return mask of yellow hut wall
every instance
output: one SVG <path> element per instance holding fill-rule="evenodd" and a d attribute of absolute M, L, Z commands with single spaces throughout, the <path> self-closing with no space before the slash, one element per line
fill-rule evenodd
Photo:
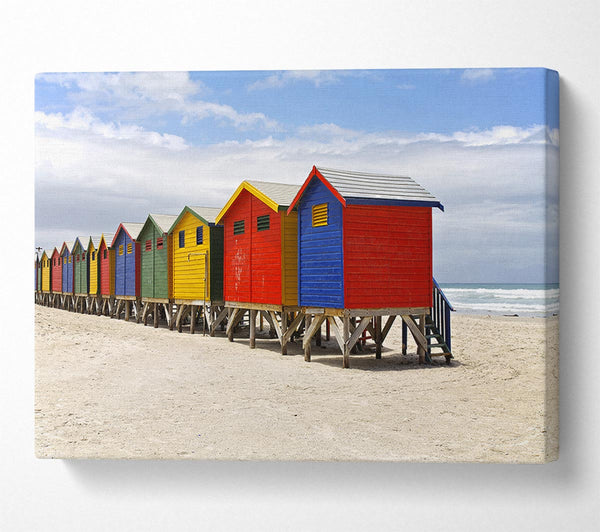
<path fill-rule="evenodd" d="M 210 259 L 209 255 L 210 249 L 210 228 L 190 213 L 186 212 L 171 233 L 170 247 L 172 260 L 173 294 L 173 299 L 199 300 L 210 299 Z M 203 227 L 203 244 L 196 245 L 196 229 L 199 225 Z M 181 230 L 185 230 L 185 247 L 179 248 L 179 234 Z M 205 270 L 207 275 L 205 280 Z"/>
<path fill-rule="evenodd" d="M 50 260 L 45 253 L 42 258 L 42 291 L 50 291 Z"/>
<path fill-rule="evenodd" d="M 89 295 L 98 295 L 98 260 L 97 251 L 94 246 L 92 242 L 90 241 L 88 249 L 89 267 Z"/>
<path fill-rule="evenodd" d="M 282 251 L 282 300 L 284 305 L 296 306 L 298 303 L 298 285 L 297 281 L 298 263 L 297 219 L 297 212 L 295 211 L 288 215 L 286 215 L 285 211 L 281 211 Z"/>

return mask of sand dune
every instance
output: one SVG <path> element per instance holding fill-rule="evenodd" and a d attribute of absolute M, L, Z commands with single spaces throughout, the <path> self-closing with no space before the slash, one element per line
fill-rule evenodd
<path fill-rule="evenodd" d="M 482 317 L 453 314 L 453 365 L 418 366 L 415 345 L 410 343 L 408 356 L 401 356 L 401 328 L 395 324 L 387 339 L 381 361 L 371 353 L 351 356 L 351 370 L 341 368 L 341 355 L 333 340 L 313 349 L 312 363 L 305 363 L 299 343 L 290 346 L 289 356 L 280 356 L 277 341 L 258 337 L 256 350 L 249 349 L 247 337 L 231 343 L 225 338 L 174 332 L 122 321 L 35 306 L 36 384 L 35 392 L 36 448 L 37 457 L 74 458 L 157 458 L 275 460 L 363 460 L 541 462 L 558 457 L 558 319 Z"/>

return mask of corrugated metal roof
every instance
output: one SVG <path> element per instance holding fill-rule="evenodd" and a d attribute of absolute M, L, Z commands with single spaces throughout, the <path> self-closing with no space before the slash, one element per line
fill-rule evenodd
<path fill-rule="evenodd" d="M 173 223 L 177 219 L 177 215 L 155 214 L 150 213 L 150 215 L 159 228 L 163 233 L 167 233 Z"/>
<path fill-rule="evenodd" d="M 250 180 L 246 180 L 246 182 L 253 186 L 280 206 L 285 207 L 289 206 L 299 190 L 301 185 L 295 185 L 279 183 L 258 181 Z"/>
<path fill-rule="evenodd" d="M 201 217 L 209 223 L 214 223 L 217 216 L 221 210 L 220 208 L 207 207 L 201 206 L 189 206 L 190 209 L 194 211 L 197 215 Z"/>
<path fill-rule="evenodd" d="M 101 235 L 99 236 L 92 236 L 88 237 L 92 240 L 92 243 L 95 249 L 98 249 L 101 239 Z"/>
<path fill-rule="evenodd" d="M 137 240 L 139 234 L 142 229 L 144 224 L 142 223 L 137 223 L 123 222 L 122 224 L 125 229 L 134 240 Z"/>
<path fill-rule="evenodd" d="M 389 200 L 416 201 L 439 202 L 434 196 L 411 178 L 407 176 L 397 176 L 384 174 L 349 171 L 315 167 L 321 174 L 345 199 L 350 198 L 380 199 Z"/>
<path fill-rule="evenodd" d="M 76 243 L 78 239 L 79 241 L 83 251 L 86 251 L 88 246 L 89 240 L 89 236 L 78 236 L 75 241 Z"/>

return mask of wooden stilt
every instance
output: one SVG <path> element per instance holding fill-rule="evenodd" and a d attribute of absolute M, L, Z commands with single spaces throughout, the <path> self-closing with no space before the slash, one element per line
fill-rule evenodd
<path fill-rule="evenodd" d="M 326 322 L 326 330 L 325 337 L 326 341 L 329 341 L 330 339 L 330 324 L 328 319 Z"/>
<path fill-rule="evenodd" d="M 350 349 L 348 343 L 349 338 L 350 320 L 348 317 L 343 317 L 343 346 L 344 344 L 343 353 L 343 368 L 350 368 Z"/>
<path fill-rule="evenodd" d="M 262 332 L 264 329 L 263 315 L 264 314 L 260 313 L 259 322 L 259 330 Z"/>
<path fill-rule="evenodd" d="M 310 337 L 307 337 L 304 343 L 304 360 L 310 363 L 311 359 L 311 346 Z M 305 335 L 308 335 L 312 319 L 312 314 L 306 314 L 304 319 L 305 327 Z"/>
<path fill-rule="evenodd" d="M 407 352 L 408 329 L 407 325 L 403 320 L 402 327 L 402 355 L 406 356 Z"/>
<path fill-rule="evenodd" d="M 316 333 L 316 346 L 321 347 L 322 343 L 321 326 L 320 324 Z"/>
<path fill-rule="evenodd" d="M 195 305 L 191 305 L 190 308 L 190 334 L 194 334 L 195 332 L 195 328 L 196 316 L 197 306 Z"/>
<path fill-rule="evenodd" d="M 249 345 L 251 349 L 255 349 L 255 337 L 256 317 L 257 311 L 253 309 L 251 311 L 250 309 L 249 322 Z"/>
<path fill-rule="evenodd" d="M 382 316 L 375 316 L 375 332 L 376 354 L 376 359 L 381 359 L 382 345 L 382 337 L 381 333 L 382 321 Z"/>
<path fill-rule="evenodd" d="M 159 304 L 155 302 L 153 306 L 153 314 L 154 328 L 158 328 L 159 318 Z"/>
<path fill-rule="evenodd" d="M 425 354 L 426 350 L 425 349 L 422 345 L 418 344 L 417 352 L 419 364 L 423 364 L 425 361 Z M 420 315 L 419 318 L 419 331 L 424 337 L 425 333 L 425 315 Z"/>
<path fill-rule="evenodd" d="M 124 300 L 125 310 L 125 321 L 129 321 L 130 317 L 130 310 L 131 312 L 130 305 L 130 301 L 128 300 Z"/>
<path fill-rule="evenodd" d="M 145 302 L 143 306 L 142 315 L 142 321 L 144 326 L 147 326 L 147 324 L 149 309 L 150 303 L 146 302 Z"/>
<path fill-rule="evenodd" d="M 287 348 L 286 333 L 288 328 L 287 315 L 287 311 L 283 310 L 281 314 L 281 323 L 280 330 L 278 336 L 280 337 L 281 345 L 281 355 L 288 355 Z M 277 321 L 273 315 L 273 320 Z"/>

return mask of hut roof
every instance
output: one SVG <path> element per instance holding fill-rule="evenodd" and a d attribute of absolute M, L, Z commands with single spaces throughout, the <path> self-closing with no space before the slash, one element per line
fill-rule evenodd
<path fill-rule="evenodd" d="M 77 236 L 75 240 L 73 245 L 73 249 L 77 244 L 78 241 L 80 243 L 79 244 L 83 251 L 86 251 L 88 246 L 89 240 L 89 235 L 88 237 L 84 236 Z"/>
<path fill-rule="evenodd" d="M 111 247 L 113 246 L 121 228 L 126 231 L 126 233 L 134 240 L 138 240 L 139 234 L 143 228 L 144 224 L 142 223 L 122 222 L 117 230 L 114 235 L 111 243 Z"/>
<path fill-rule="evenodd" d="M 160 230 L 160 231 L 164 233 L 168 233 L 169 229 L 177 218 L 177 215 L 155 214 L 149 214 L 149 216 L 157 226 Z"/>
<path fill-rule="evenodd" d="M 69 253 L 72 251 L 74 243 L 73 241 L 65 241 L 62 246 L 61 249 L 61 256 L 66 248 Z"/>
<path fill-rule="evenodd" d="M 89 241 L 91 241 L 95 249 L 98 249 L 102 238 L 102 235 L 98 236 L 91 236 L 89 237 L 88 246 L 89 248 Z"/>
<path fill-rule="evenodd" d="M 219 208 L 196 206 L 185 206 L 179 215 L 175 217 L 173 221 L 170 225 L 167 232 L 171 233 L 186 213 L 189 212 L 199 219 L 207 225 L 215 225 L 215 219 L 220 210 Z"/>
<path fill-rule="evenodd" d="M 439 200 L 410 177 L 406 176 L 339 170 L 313 166 L 307 179 L 291 203 L 288 212 L 292 210 L 312 179 L 316 177 L 322 181 L 340 201 L 343 205 L 356 203 L 369 204 L 423 206 L 443 208 Z"/>
<path fill-rule="evenodd" d="M 299 185 L 249 180 L 244 180 L 238 187 L 227 203 L 221 210 L 216 218 L 216 223 L 218 223 L 243 190 L 247 190 L 258 198 L 276 212 L 281 208 L 287 208 L 291 203 L 300 188 Z"/>

